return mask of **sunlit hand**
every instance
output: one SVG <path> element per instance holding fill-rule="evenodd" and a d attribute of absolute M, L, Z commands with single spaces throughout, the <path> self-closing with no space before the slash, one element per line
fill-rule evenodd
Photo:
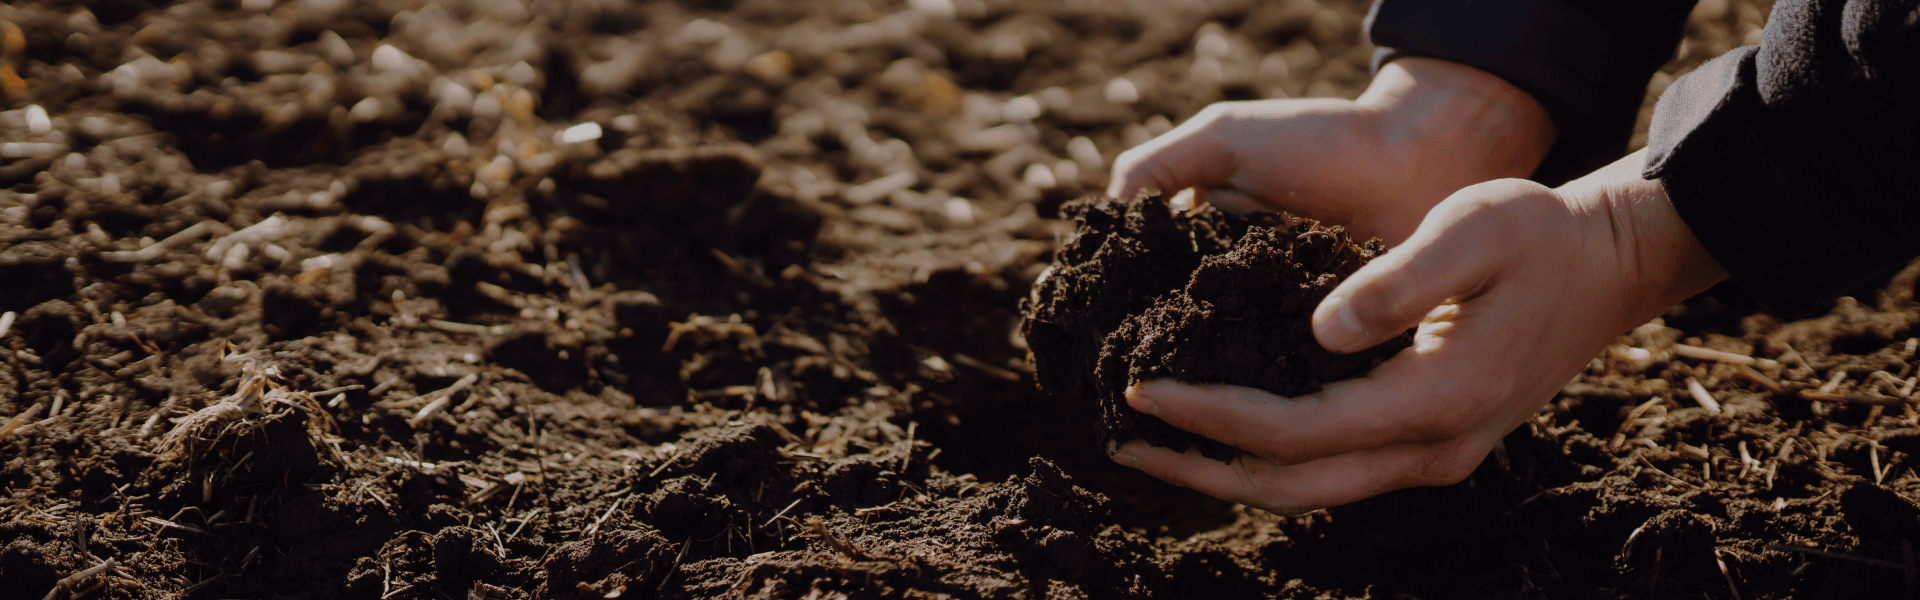
<path fill-rule="evenodd" d="M 1460 188 L 1483 181 L 1531 175 L 1555 139 L 1554 127 L 1544 108 L 1528 94 L 1499 78 L 1474 68 L 1440 59 L 1402 58 L 1386 65 L 1359 99 L 1295 99 L 1229 102 L 1212 105 L 1174 130 L 1118 157 L 1108 194 L 1126 199 L 1147 186 L 1170 194 L 1190 187 L 1198 190 L 1200 200 L 1234 211 L 1275 210 L 1345 225 L 1362 237 L 1380 237 L 1395 245 L 1410 235 L 1430 208 Z"/>
<path fill-rule="evenodd" d="M 1315 337 L 1331 351 L 1350 352 L 1368 347 L 1418 325 L 1415 343 L 1361 378 L 1334 383 L 1317 393 L 1290 399 L 1231 385 L 1190 386 L 1163 380 L 1138 384 L 1129 391 L 1130 405 L 1173 425 L 1240 448 L 1247 453 L 1229 464 L 1136 442 L 1120 446 L 1113 459 L 1170 482 L 1226 499 L 1280 513 L 1295 513 L 1346 503 L 1403 487 L 1454 484 L 1469 475 L 1499 439 L 1529 418 L 1613 338 L 1726 276 L 1676 215 L 1658 182 L 1639 178 L 1640 152 L 1555 190 L 1522 180 L 1492 181 L 1460 190 L 1435 207 L 1408 240 L 1355 273 L 1320 304 L 1313 316 Z"/>

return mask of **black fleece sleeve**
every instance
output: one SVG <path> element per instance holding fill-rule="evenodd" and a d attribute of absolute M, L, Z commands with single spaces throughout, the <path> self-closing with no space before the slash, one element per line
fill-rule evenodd
<path fill-rule="evenodd" d="M 1532 178 L 1547 185 L 1560 185 L 1624 156 L 1649 78 L 1673 55 L 1694 0 L 1385 0 L 1373 6 L 1366 25 L 1370 40 L 1382 48 L 1375 58 L 1375 68 L 1401 55 L 1429 56 L 1470 65 L 1501 77 L 1530 93 L 1548 109 L 1558 132 L 1558 140 Z"/>
<path fill-rule="evenodd" d="M 1774 6 L 1759 46 L 1736 49 L 1679 79 L 1659 98 L 1650 132 L 1645 177 L 1660 179 L 1679 215 L 1736 282 L 1783 316 L 1801 316 L 1920 254 L 1920 1 L 1779 0 Z"/>

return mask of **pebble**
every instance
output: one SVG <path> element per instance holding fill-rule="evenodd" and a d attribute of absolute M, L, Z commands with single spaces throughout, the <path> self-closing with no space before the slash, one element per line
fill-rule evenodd
<path fill-rule="evenodd" d="M 1030 121 L 1039 117 L 1044 112 L 1044 108 L 1038 100 L 1031 96 L 1019 96 L 1008 101 L 1003 110 L 1003 114 L 1008 120 L 1018 122 Z"/>
<path fill-rule="evenodd" d="M 1094 141 L 1085 136 L 1079 136 L 1069 140 L 1066 149 L 1069 156 L 1080 166 L 1093 171 L 1098 171 L 1104 167 L 1104 161 L 1103 157 Z"/>
<path fill-rule="evenodd" d="M 1221 58 L 1231 53 L 1231 44 L 1224 34 L 1224 28 L 1218 23 L 1208 23 L 1200 28 L 1196 37 L 1195 50 L 1196 54 L 1205 57 Z"/>
<path fill-rule="evenodd" d="M 794 60 L 790 54 L 782 50 L 775 50 L 751 58 L 744 65 L 743 70 L 749 74 L 764 80 L 773 81 L 779 81 L 791 75 L 794 64 Z"/>
<path fill-rule="evenodd" d="M 321 54 L 338 67 L 346 67 L 352 65 L 356 59 L 353 49 L 344 38 L 332 30 L 328 30 L 318 36 L 317 41 Z"/>
<path fill-rule="evenodd" d="M 594 122 L 588 122 L 571 126 L 555 135 L 556 142 L 561 144 L 578 143 L 597 140 L 602 137 L 603 131 L 600 125 Z"/>
<path fill-rule="evenodd" d="M 99 33 L 100 25 L 94 13 L 85 8 L 80 8 L 67 17 L 66 23 L 67 27 L 81 33 Z"/>
<path fill-rule="evenodd" d="M 251 254 L 249 244 L 244 243 L 240 243 L 232 246 L 228 249 L 221 262 L 222 267 L 229 270 L 236 270 L 246 265 L 247 260 Z"/>
<path fill-rule="evenodd" d="M 508 114 L 523 121 L 532 119 L 536 102 L 536 98 L 529 90 L 515 87 L 506 98 L 502 106 Z"/>
<path fill-rule="evenodd" d="M 1140 90 L 1130 79 L 1123 77 L 1116 77 L 1109 81 L 1104 91 L 1105 98 L 1110 102 L 1118 104 L 1132 104 L 1140 101 Z"/>
<path fill-rule="evenodd" d="M 505 80 L 514 85 L 523 88 L 531 89 L 539 87 L 541 81 L 539 72 L 525 61 L 518 61 L 505 72 Z"/>
<path fill-rule="evenodd" d="M 1054 165 L 1053 170 L 1054 174 L 1059 182 L 1070 184 L 1076 183 L 1080 177 L 1080 169 L 1078 165 L 1074 160 L 1069 159 L 1060 161 Z"/>
<path fill-rule="evenodd" d="M 490 120 L 499 118 L 503 109 L 498 89 L 494 88 L 479 94 L 474 99 L 471 111 L 473 116 L 478 119 L 485 119 Z"/>
<path fill-rule="evenodd" d="M 36 104 L 25 107 L 25 123 L 30 135 L 42 135 L 52 131 L 52 121 L 44 108 Z"/>
<path fill-rule="evenodd" d="M 955 196 L 945 202 L 944 210 L 947 217 L 957 225 L 969 225 L 973 223 L 976 217 L 976 211 L 972 203 L 965 198 Z"/>
<path fill-rule="evenodd" d="M 376 98 L 368 97 L 355 104 L 349 111 L 350 118 L 356 122 L 372 122 L 380 119 L 384 113 L 382 102 Z"/>
<path fill-rule="evenodd" d="M 434 79 L 430 86 L 429 96 L 436 101 L 436 111 L 451 117 L 459 117 L 468 115 L 472 111 L 475 101 L 475 96 L 472 91 L 448 78 L 441 76 Z"/>
<path fill-rule="evenodd" d="M 413 58 L 404 52 L 388 44 L 382 44 L 373 51 L 371 61 L 375 69 L 382 72 L 390 72 L 411 71 Z"/>
<path fill-rule="evenodd" d="M 511 158 L 501 154 L 485 165 L 475 171 L 476 184 L 485 183 L 489 188 L 500 189 L 505 189 L 514 175 L 514 164 Z"/>
<path fill-rule="evenodd" d="M 300 268 L 302 273 L 312 272 L 331 268 L 341 255 L 337 254 L 326 254 L 305 259 L 301 261 Z"/>
<path fill-rule="evenodd" d="M 442 144 L 442 151 L 450 157 L 459 158 L 464 158 L 470 154 L 470 148 L 465 136 L 457 132 L 452 132 Z"/>
<path fill-rule="evenodd" d="M 1045 190 L 1057 187 L 1058 181 L 1053 170 L 1043 163 L 1034 163 L 1027 167 L 1022 178 L 1023 182 L 1038 189 Z"/>

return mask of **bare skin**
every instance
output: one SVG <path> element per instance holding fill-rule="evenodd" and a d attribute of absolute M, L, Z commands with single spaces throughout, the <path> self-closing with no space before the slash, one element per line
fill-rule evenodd
<path fill-rule="evenodd" d="M 1470 185 L 1423 207 L 1419 194 L 1435 185 L 1405 185 L 1402 197 L 1342 196 L 1334 185 L 1296 185 L 1279 194 L 1257 186 L 1233 188 L 1263 207 L 1326 217 L 1395 240 L 1394 248 L 1337 287 L 1313 314 L 1316 339 L 1332 352 L 1356 352 L 1417 326 L 1415 343 L 1361 378 L 1334 383 L 1314 394 L 1287 399 L 1250 388 L 1220 385 L 1192 386 L 1169 380 L 1141 381 L 1127 392 L 1130 406 L 1179 427 L 1239 448 L 1247 453 L 1230 464 L 1135 442 L 1115 449 L 1114 461 L 1217 497 L 1284 514 L 1302 513 L 1407 487 L 1456 483 L 1470 474 L 1500 438 L 1526 420 L 1613 338 L 1726 277 L 1675 213 L 1659 183 L 1638 177 L 1643 155 L 1637 154 L 1554 190 L 1524 180 L 1504 179 Z M 1143 176 L 1116 170 L 1116 190 L 1132 185 L 1175 186 L 1216 179 Z M 1401 233 L 1399 221 L 1417 210 L 1416 227 Z M 1291 177 L 1326 176 L 1327 171 L 1291 171 Z M 1121 165 L 1156 164 L 1152 154 Z M 1504 156 L 1501 150 L 1476 150 L 1462 154 Z M 1233 171 L 1270 172 L 1263 167 L 1235 167 Z M 1314 199 L 1296 212 L 1295 198 Z M 1493 136 L 1510 141 L 1536 137 Z"/>
<path fill-rule="evenodd" d="M 1553 143 L 1555 133 L 1547 111 L 1528 94 L 1499 78 L 1465 65 L 1429 58 L 1406 58 L 1387 63 L 1359 99 L 1293 99 L 1219 103 L 1211 106 L 1168 133 L 1120 155 L 1107 193 L 1116 198 L 1129 198 L 1145 187 L 1171 192 L 1194 187 L 1202 199 L 1232 211 L 1279 210 L 1324 221 L 1347 224 L 1357 234 L 1398 243 L 1412 233 L 1429 209 L 1453 192 L 1472 183 L 1531 174 Z"/>

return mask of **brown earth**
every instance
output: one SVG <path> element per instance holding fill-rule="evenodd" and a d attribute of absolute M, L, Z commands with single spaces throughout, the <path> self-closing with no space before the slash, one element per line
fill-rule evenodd
<path fill-rule="evenodd" d="M 1308 322 L 1314 308 L 1341 281 L 1381 251 L 1377 239 L 1356 245 L 1340 227 L 1324 228 L 1305 220 L 1295 224 L 1278 215 L 1233 216 L 1206 206 L 1190 211 L 1174 211 L 1163 198 L 1138 198 L 1122 201 L 1092 195 L 1062 207 L 1076 224 L 1023 305 L 1022 333 L 1030 347 L 1037 382 L 1065 400 L 1096 403 L 1100 416 L 1099 443 L 1106 448 L 1137 439 L 1182 451 L 1197 445 L 1204 456 L 1230 461 L 1237 449 L 1181 430 L 1128 407 L 1123 394 L 1132 383 L 1166 376 L 1194 383 L 1223 383 L 1255 387 L 1288 397 L 1316 391 L 1325 383 L 1358 376 L 1410 344 L 1410 335 L 1355 354 L 1334 354 L 1317 345 Z"/>
<path fill-rule="evenodd" d="M 1281 518 L 1194 495 L 1111 464 L 1097 449 L 1094 410 L 1040 393 L 1024 364 L 1016 310 L 1067 228 L 1054 214 L 1061 201 L 1098 188 L 1114 155 L 1217 99 L 1354 95 L 1367 77 L 1357 2 L 1218 0 L 1179 3 L 932 1 L 449 2 L 27 0 L 0 12 L 0 470 L 0 595 L 10 598 L 973 598 L 1224 598 L 1861 598 L 1909 594 L 1920 418 L 1912 409 L 1916 270 L 1910 269 L 1812 319 L 1784 322 L 1723 286 L 1624 336 L 1462 485 L 1402 492 L 1299 518 Z M 1766 7 L 1714 1 L 1697 9 L 1686 49 L 1652 86 L 1755 35 Z M 1696 358 L 1682 344 L 1768 359 L 1752 367 Z M 1686 391 L 1691 378 L 1723 407 L 1713 415 Z"/>

